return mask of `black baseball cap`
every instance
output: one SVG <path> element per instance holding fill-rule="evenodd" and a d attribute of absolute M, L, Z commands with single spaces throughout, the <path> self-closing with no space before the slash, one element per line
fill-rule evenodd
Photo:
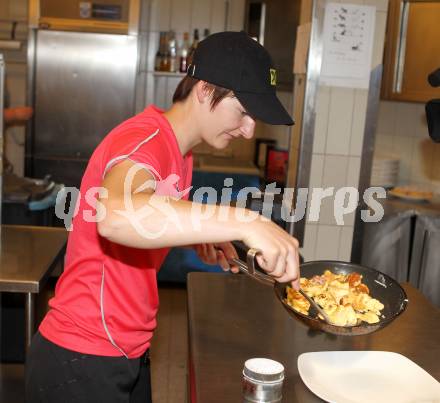
<path fill-rule="evenodd" d="M 276 70 L 266 49 L 243 31 L 241 32 L 221 32 L 210 35 L 199 43 L 194 53 L 191 65 L 188 68 L 187 75 L 233 91 L 235 95 L 242 105 L 251 116 L 266 123 L 276 125 L 293 125 L 294 122 L 279 100 L 276 95 Z"/>

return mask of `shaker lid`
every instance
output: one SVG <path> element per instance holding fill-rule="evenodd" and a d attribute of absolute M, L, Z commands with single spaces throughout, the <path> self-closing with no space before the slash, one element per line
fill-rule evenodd
<path fill-rule="evenodd" d="M 264 358 L 253 358 L 246 361 L 244 365 L 243 374 L 249 378 L 257 381 L 268 382 L 273 382 L 282 381 L 284 378 L 284 366 L 280 363 L 276 361 L 270 359 Z"/>

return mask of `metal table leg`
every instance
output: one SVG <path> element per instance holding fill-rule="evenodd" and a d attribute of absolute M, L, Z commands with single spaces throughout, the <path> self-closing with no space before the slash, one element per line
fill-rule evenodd
<path fill-rule="evenodd" d="M 27 351 L 31 343 L 32 337 L 34 333 L 35 319 L 35 293 L 26 293 L 25 316 L 26 314 L 25 321 L 26 325 L 25 334 L 25 347 Z"/>

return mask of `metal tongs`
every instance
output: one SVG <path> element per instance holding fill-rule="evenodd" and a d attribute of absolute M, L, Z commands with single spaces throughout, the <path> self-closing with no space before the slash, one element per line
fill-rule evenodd
<path fill-rule="evenodd" d="M 229 259 L 228 262 L 237 266 L 238 266 L 239 270 L 247 275 L 260 282 L 267 285 L 267 284 L 274 285 L 275 283 L 275 279 L 261 271 L 261 269 L 257 268 L 255 265 L 256 256 L 263 253 L 258 249 L 252 248 L 247 251 L 246 258 L 246 263 L 241 260 L 237 258 Z M 329 317 L 325 311 L 303 290 L 299 288 L 299 292 L 313 307 L 322 317 L 326 323 L 333 325 L 334 324 Z"/>

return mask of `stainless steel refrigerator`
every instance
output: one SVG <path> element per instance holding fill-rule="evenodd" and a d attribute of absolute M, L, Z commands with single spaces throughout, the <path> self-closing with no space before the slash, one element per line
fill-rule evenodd
<path fill-rule="evenodd" d="M 27 130 L 25 163 L 26 175 L 38 178 L 49 175 L 57 182 L 72 186 L 79 186 L 83 172 L 94 149 L 110 130 L 135 112 L 135 92 L 139 49 L 138 31 L 140 0 L 120 0 L 87 2 L 75 0 L 30 0 L 30 29 L 28 48 L 28 89 L 29 101 L 34 107 L 34 118 Z"/>

